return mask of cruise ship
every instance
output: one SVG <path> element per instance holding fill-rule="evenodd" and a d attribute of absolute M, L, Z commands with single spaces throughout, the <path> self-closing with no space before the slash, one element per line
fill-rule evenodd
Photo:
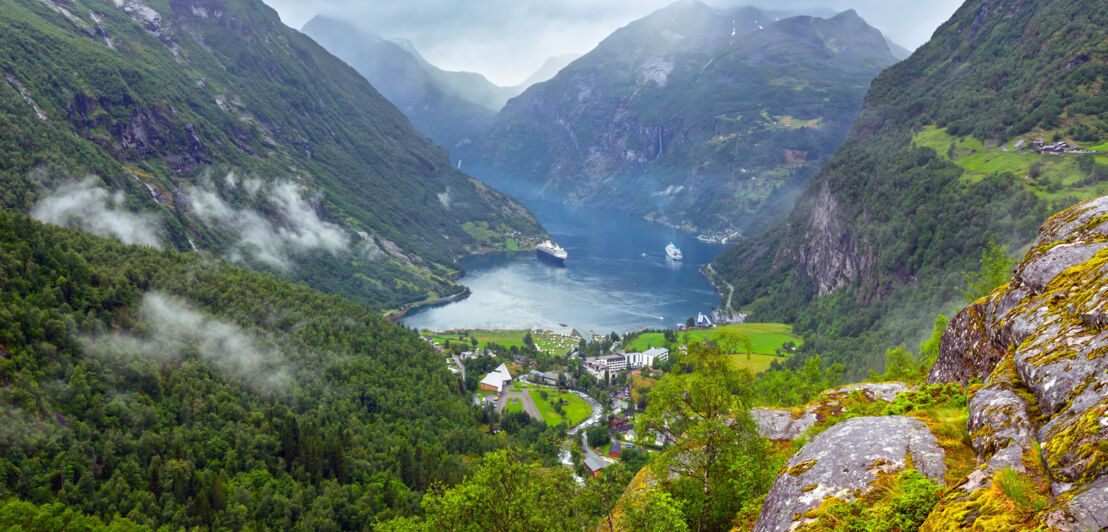
<path fill-rule="evenodd" d="M 545 259 L 562 265 L 568 256 L 566 251 L 551 240 L 547 240 L 537 245 L 536 250 L 537 254 L 540 259 Z"/>
<path fill-rule="evenodd" d="M 679 261 L 683 259 L 683 255 L 681 251 L 674 243 L 670 242 L 665 249 L 666 255 L 671 259 Z"/>

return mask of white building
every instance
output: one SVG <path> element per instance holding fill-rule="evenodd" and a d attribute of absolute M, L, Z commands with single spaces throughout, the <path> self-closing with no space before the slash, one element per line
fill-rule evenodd
<path fill-rule="evenodd" d="M 609 355 L 594 357 L 590 357 L 585 360 L 586 365 L 592 364 L 604 367 L 611 373 L 612 372 L 626 370 L 628 366 L 627 361 L 625 356 L 621 354 L 613 354 Z"/>
<path fill-rule="evenodd" d="M 480 382 L 480 390 L 503 392 L 505 387 L 512 382 L 512 377 L 505 364 L 500 364 L 495 370 L 484 377 Z"/>
<path fill-rule="evenodd" d="M 632 353 L 625 353 L 627 367 L 633 369 L 637 369 L 654 365 L 655 361 L 664 361 L 668 359 L 669 352 L 667 348 L 654 347 L 642 352 Z"/>

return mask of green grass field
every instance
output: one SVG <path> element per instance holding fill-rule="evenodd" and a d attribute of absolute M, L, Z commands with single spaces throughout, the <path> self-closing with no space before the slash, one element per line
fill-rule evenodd
<path fill-rule="evenodd" d="M 732 365 L 741 369 L 746 369 L 756 374 L 769 369 L 771 363 L 775 360 L 784 360 L 779 357 L 770 355 L 752 354 L 733 354 L 731 358 Z"/>
<path fill-rule="evenodd" d="M 1015 143 L 1022 139 L 1014 139 L 1003 145 L 987 144 L 973 137 L 957 138 L 949 135 L 946 130 L 929 126 L 913 136 L 914 145 L 933 148 L 939 156 L 949 160 L 965 170 L 962 179 L 971 182 L 977 182 L 985 178 L 999 173 L 1010 172 L 1023 182 L 1040 197 L 1055 199 L 1074 196 L 1092 197 L 1108 191 L 1108 183 L 1093 185 L 1084 184 L 1087 175 L 1078 168 L 1078 155 L 1061 155 L 1037 154 L 1030 150 L 1016 148 Z M 1041 177 L 1036 180 L 1026 179 L 1031 173 L 1031 165 L 1037 162 L 1041 165 Z M 1036 135 L 1027 135 L 1022 140 L 1029 143 L 1035 138 L 1050 139 L 1054 135 L 1042 132 Z M 1087 146 L 1091 151 L 1108 151 L 1108 143 L 1097 146 Z M 1108 155 L 1097 154 L 1096 159 L 1099 164 L 1108 163 Z M 949 151 L 953 143 L 955 149 Z"/>
<path fill-rule="evenodd" d="M 520 399 L 514 397 L 509 399 L 505 407 L 504 412 L 507 414 L 517 413 L 521 413 L 525 411 L 524 410 Z"/>
<path fill-rule="evenodd" d="M 792 334 L 792 327 L 784 324 L 768 323 L 754 323 L 750 324 L 739 324 L 723 326 L 713 330 L 693 330 L 677 333 L 678 343 L 686 343 L 706 339 L 711 339 L 719 330 L 726 331 L 732 331 L 748 336 L 752 342 L 753 354 L 771 355 L 786 342 L 793 342 L 798 346 L 803 344 L 802 339 Z M 645 333 L 634 340 L 629 347 L 633 351 L 643 351 L 651 347 L 664 347 L 666 343 L 662 333 Z"/>
<path fill-rule="evenodd" d="M 590 405 L 572 393 L 556 394 L 556 391 L 550 388 L 543 388 L 532 386 L 529 390 L 532 399 L 547 425 L 555 425 L 565 421 L 569 427 L 575 426 L 588 418 L 593 413 Z M 560 399 L 565 399 L 569 404 L 563 407 L 565 416 L 558 414 L 550 403 L 548 399 L 544 400 L 539 391 L 546 391 L 550 398 L 556 397 Z"/>

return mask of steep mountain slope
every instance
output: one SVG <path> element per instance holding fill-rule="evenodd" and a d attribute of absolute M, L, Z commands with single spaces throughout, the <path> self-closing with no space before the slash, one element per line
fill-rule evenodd
<path fill-rule="evenodd" d="M 275 12 L 256 0 L 85 1 L 47 0 L 28 2 L 0 1 L 0 173 L 3 207 L 34 212 L 39 219 L 75 225 L 130 241 L 183 249 L 200 248 L 256 268 L 268 269 L 384 308 L 462 291 L 449 280 L 456 273 L 455 256 L 508 245 L 508 237 L 542 233 L 536 221 L 521 205 L 453 169 L 444 150 L 432 144 L 358 74 L 303 35 L 282 25 Z M 99 179 L 71 180 L 92 173 Z"/>
<path fill-rule="evenodd" d="M 0 210 L 0 523 L 3 529 L 52 530 L 83 528 L 54 525 L 44 517 L 53 514 L 61 523 L 87 514 L 106 521 L 128 521 L 154 529 L 363 529 L 378 520 L 417 511 L 419 495 L 433 482 L 456 483 L 465 469 L 461 455 L 486 452 L 494 443 L 473 424 L 468 401 L 438 355 L 415 334 L 390 323 L 364 306 L 192 253 L 160 251 L 35 222 L 26 216 Z"/>
<path fill-rule="evenodd" d="M 882 36 L 851 11 L 826 19 L 795 17 L 776 22 L 758 10 L 717 11 L 699 2 L 678 2 L 615 32 L 589 53 L 568 66 L 549 82 L 538 84 L 509 102 L 481 141 L 460 151 L 466 169 L 494 184 L 517 179 L 586 202 L 602 202 L 676 225 L 706 230 L 749 229 L 773 218 L 840 143 L 857 112 L 867 85 L 878 72 L 895 61 Z"/>
<path fill-rule="evenodd" d="M 362 33 L 353 26 L 344 22 L 318 16 L 303 26 L 303 31 L 331 52 L 352 66 L 412 121 L 413 125 L 435 142 L 449 150 L 464 142 L 472 142 L 475 136 L 487 129 L 500 106 L 492 106 L 493 94 L 498 88 L 485 80 L 485 88 L 471 86 L 480 84 L 480 80 L 456 79 L 449 78 L 454 74 L 461 76 L 466 73 L 447 73 L 426 62 L 415 50 L 377 36 Z M 471 87 L 458 87 L 453 81 L 464 82 Z"/>
<path fill-rule="evenodd" d="M 1038 2 L 968 0 L 912 57 L 882 73 L 874 82 L 861 114 L 843 146 L 809 185 L 786 222 L 725 252 L 713 265 L 736 289 L 733 305 L 749 308 L 759 320 L 793 320 L 808 340 L 804 348 L 853 365 L 856 375 L 877 364 L 881 351 L 926 328 L 940 308 L 962 298 L 955 292 L 990 238 L 1018 247 L 1030 241 L 1038 224 L 1058 206 L 1108 190 L 1108 157 L 1050 145 L 1058 141 L 1106 152 L 1108 136 L 1108 97 L 1101 88 L 1108 79 L 1108 52 L 1105 48 L 1108 6 L 1073 0 Z"/>

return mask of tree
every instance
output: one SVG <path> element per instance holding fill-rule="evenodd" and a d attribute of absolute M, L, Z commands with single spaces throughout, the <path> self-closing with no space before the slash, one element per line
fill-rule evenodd
<path fill-rule="evenodd" d="M 575 503 L 579 489 L 569 471 L 561 467 L 541 471 L 535 464 L 526 463 L 512 450 L 499 450 L 485 455 L 470 477 L 460 484 L 449 489 L 435 488 L 424 497 L 425 522 L 422 530 L 494 530 L 507 532 L 541 530 L 581 530 L 584 516 Z M 421 530 L 410 521 L 403 521 L 405 528 L 393 528 L 397 530 Z"/>
<path fill-rule="evenodd" d="M 919 380 L 922 371 L 916 356 L 903 345 L 887 350 L 885 354 L 886 358 L 885 372 L 880 376 L 884 380 L 893 380 L 913 383 Z"/>
<path fill-rule="evenodd" d="M 753 353 L 753 346 L 749 336 L 742 334 L 731 328 L 722 327 L 717 329 L 712 335 L 712 339 L 720 348 L 726 354 L 733 354 L 738 353 L 749 354 Z"/>
<path fill-rule="evenodd" d="M 750 499 L 767 488 L 775 473 L 766 466 L 766 445 L 757 432 L 748 410 L 753 394 L 753 377 L 748 370 L 735 369 L 717 346 L 701 342 L 692 344 L 671 373 L 658 382 L 651 391 L 651 400 L 641 421 L 640 433 L 655 431 L 674 435 L 677 443 L 657 458 L 657 471 L 664 471 L 669 493 L 683 502 L 686 521 L 691 529 L 699 531 L 726 529 L 734 516 Z"/>
<path fill-rule="evenodd" d="M 609 429 L 606 425 L 590 427 L 586 432 L 589 445 L 593 447 L 599 447 L 609 443 L 610 439 Z"/>
<path fill-rule="evenodd" d="M 612 531 L 616 530 L 614 511 L 616 505 L 631 479 L 633 474 L 620 462 L 606 468 L 598 476 L 588 476 L 585 481 L 580 499 L 580 503 L 590 515 L 600 518 L 600 530 Z"/>
<path fill-rule="evenodd" d="M 946 330 L 950 320 L 942 314 L 938 314 L 933 323 L 933 330 L 931 336 L 920 347 L 920 357 L 924 365 L 929 368 L 935 363 L 940 353 L 940 347 L 941 339 Z"/>
<path fill-rule="evenodd" d="M 688 526 L 684 520 L 681 501 L 676 500 L 667 492 L 653 488 L 644 490 L 630 490 L 621 502 L 619 517 L 617 523 L 618 529 L 648 532 L 684 532 L 688 530 Z"/>
<path fill-rule="evenodd" d="M 965 298 L 967 303 L 972 303 L 985 296 L 989 295 L 993 290 L 1007 282 L 1010 278 L 1016 262 L 1007 256 L 1008 247 L 997 245 L 994 240 L 990 239 L 987 247 L 982 253 L 979 263 L 979 271 L 963 274 L 968 288 L 961 291 Z"/>

